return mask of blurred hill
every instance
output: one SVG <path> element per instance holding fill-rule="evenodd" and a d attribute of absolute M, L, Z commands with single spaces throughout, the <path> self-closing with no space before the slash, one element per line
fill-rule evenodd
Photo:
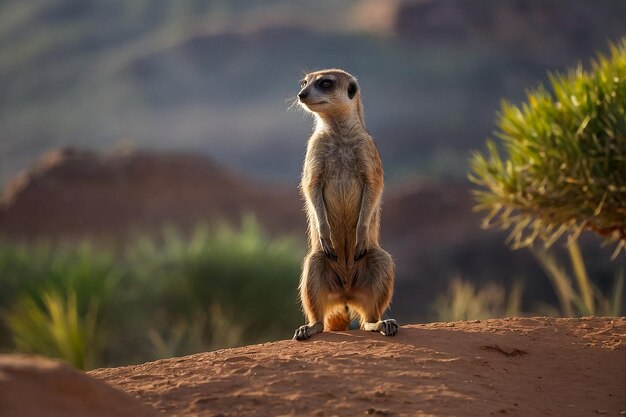
<path fill-rule="evenodd" d="M 496 0 L 376 1 L 316 1 L 315 6 L 303 0 L 242 1 L 162 0 L 99 1 L 91 0 L 3 0 L 0 7 L 0 182 L 5 181 L 48 149 L 68 145 L 97 149 L 132 146 L 209 154 L 225 164 L 265 178 L 296 182 L 311 122 L 296 112 L 288 112 L 285 100 L 295 96 L 302 71 L 340 66 L 360 77 L 370 132 L 376 136 L 390 181 L 421 175 L 433 178 L 464 178 L 468 149 L 480 147 L 493 126 L 494 111 L 502 96 L 518 102 L 526 89 L 545 79 L 547 69 L 560 70 L 603 49 L 626 33 L 626 3 L 621 0 L 588 1 L 582 0 L 536 0 L 500 2 Z"/>
<path fill-rule="evenodd" d="M 60 242 L 87 239 L 97 243 L 116 243 L 120 249 L 138 235 L 158 236 L 166 225 L 190 232 L 197 224 L 226 221 L 237 226 L 246 214 L 253 213 L 266 230 L 273 235 L 291 234 L 303 248 L 306 244 L 306 223 L 301 201 L 296 185 L 256 180 L 224 167 L 205 156 L 147 151 L 119 152 L 104 155 L 73 149 L 62 149 L 47 153 L 31 168 L 9 182 L 0 201 L 0 240 L 33 242 L 49 240 Z M 445 291 L 451 279 L 460 276 L 479 282 L 494 281 L 510 287 L 517 278 L 523 278 L 526 298 L 533 301 L 554 301 L 549 283 L 528 251 L 512 251 L 504 245 L 506 233 L 480 230 L 480 216 L 472 212 L 472 201 L 467 184 L 460 182 L 413 182 L 389 186 L 384 197 L 382 224 L 383 246 L 393 254 L 397 264 L 397 282 L 393 310 L 400 318 L 413 319 L 426 316 L 434 298 Z M 586 247 L 588 264 L 601 285 L 610 283 L 611 276 L 608 251 L 600 252 L 597 240 Z"/>
<path fill-rule="evenodd" d="M 148 152 L 118 152 L 104 156 L 90 152 L 67 148 L 46 153 L 33 167 L 9 182 L 0 201 L 0 236 L 21 240 L 51 239 L 59 241 L 85 238 L 121 243 L 139 233 L 158 234 L 166 225 L 173 225 L 183 230 L 190 230 L 200 222 L 213 223 L 224 221 L 236 224 L 248 213 L 253 213 L 266 228 L 277 233 L 293 233 L 304 222 L 296 188 L 263 183 L 237 175 L 220 166 L 208 157 L 185 154 L 171 154 Z"/>

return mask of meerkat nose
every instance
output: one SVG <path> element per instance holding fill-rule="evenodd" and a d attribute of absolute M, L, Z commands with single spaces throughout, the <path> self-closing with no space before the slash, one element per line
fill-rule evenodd
<path fill-rule="evenodd" d="M 298 94 L 298 98 L 302 100 L 303 99 L 305 99 L 308 95 L 308 91 L 303 91 Z"/>

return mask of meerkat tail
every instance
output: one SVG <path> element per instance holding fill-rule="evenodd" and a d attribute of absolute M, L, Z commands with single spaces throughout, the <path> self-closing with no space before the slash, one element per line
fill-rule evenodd
<path fill-rule="evenodd" d="M 337 311 L 326 317 L 325 322 L 325 329 L 329 331 L 344 331 L 349 330 L 350 320 L 349 312 L 347 306 L 344 308 Z"/>

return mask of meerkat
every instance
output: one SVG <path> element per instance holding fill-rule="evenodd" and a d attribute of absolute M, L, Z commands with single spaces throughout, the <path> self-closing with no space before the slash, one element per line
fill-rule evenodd
<path fill-rule="evenodd" d="M 316 120 L 315 129 L 308 142 L 300 187 L 304 199 L 308 223 L 308 253 L 305 258 L 299 287 L 302 306 L 308 323 L 295 331 L 294 340 L 305 340 L 318 332 L 348 330 L 352 316 L 359 317 L 361 329 L 380 332 L 384 335 L 394 336 L 400 328 L 394 319 L 380 319 L 392 300 L 395 266 L 391 256 L 379 245 L 381 202 L 384 183 L 382 165 L 376 145 L 365 128 L 363 108 L 359 86 L 355 78 L 344 70 L 330 69 L 307 74 L 301 83 L 298 99 L 304 109 L 314 114 Z"/>

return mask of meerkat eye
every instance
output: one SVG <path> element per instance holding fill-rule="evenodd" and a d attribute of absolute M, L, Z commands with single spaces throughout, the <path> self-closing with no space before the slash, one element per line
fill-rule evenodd
<path fill-rule="evenodd" d="M 330 80 L 323 80 L 319 83 L 319 87 L 323 89 L 329 89 L 332 85 L 332 81 Z"/>
<path fill-rule="evenodd" d="M 307 85 L 307 81 L 306 80 L 302 80 L 301 82 L 300 80 L 300 87 L 303 88 Z"/>
<path fill-rule="evenodd" d="M 354 82 L 350 82 L 347 92 L 348 92 L 348 97 L 351 99 L 353 99 L 357 92 L 358 88 L 356 83 Z"/>

